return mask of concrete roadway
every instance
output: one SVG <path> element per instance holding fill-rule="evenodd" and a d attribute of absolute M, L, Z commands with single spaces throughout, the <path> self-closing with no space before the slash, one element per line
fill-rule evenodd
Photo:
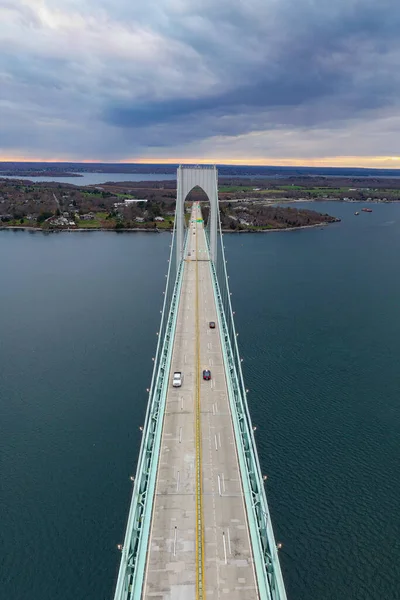
<path fill-rule="evenodd" d="M 169 389 L 164 420 L 154 506 L 142 598 L 162 600 L 195 600 L 225 598 L 232 600 L 251 600 L 259 598 L 247 522 L 226 383 L 221 345 L 203 224 L 196 221 L 190 225 L 188 252 L 186 259 L 172 360 Z M 183 384 L 181 388 L 172 388 L 173 371 L 183 371 Z M 212 371 L 212 381 L 203 381 L 202 372 L 206 367 Z M 201 468 L 201 488 L 196 477 L 196 459 Z M 202 217 L 197 203 L 193 208 L 192 219 Z M 196 504 L 196 490 L 201 489 L 201 505 Z M 216 330 L 209 329 L 209 321 L 216 321 Z M 202 552 L 196 553 L 196 542 L 202 547 Z M 201 580 L 205 585 L 202 593 Z"/>

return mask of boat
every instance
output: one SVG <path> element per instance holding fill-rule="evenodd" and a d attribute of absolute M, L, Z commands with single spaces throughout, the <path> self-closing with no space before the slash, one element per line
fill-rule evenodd
<path fill-rule="evenodd" d="M 359 215 L 359 212 L 357 212 L 353 213 L 357 216 Z"/>
<path fill-rule="evenodd" d="M 365 212 L 371 213 L 372 211 L 372 209 L 370 208 L 362 208 L 362 211 Z"/>

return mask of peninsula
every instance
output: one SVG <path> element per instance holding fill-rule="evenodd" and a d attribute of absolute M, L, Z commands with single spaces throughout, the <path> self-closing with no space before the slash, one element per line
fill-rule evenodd
<path fill-rule="evenodd" d="M 175 209 L 176 181 L 158 181 L 105 183 L 100 186 L 82 186 L 65 183 L 50 182 L 40 183 L 28 180 L 0 178 L 0 227 L 40 229 L 47 231 L 64 230 L 132 230 L 159 231 L 172 229 Z M 221 185 L 219 197 L 222 229 L 229 232 L 252 232 L 274 230 L 283 230 L 321 225 L 338 221 L 335 217 L 310 210 L 300 209 L 282 205 L 282 199 L 278 201 L 257 196 L 258 190 L 251 189 L 251 195 L 242 185 Z M 203 191 L 197 187 L 188 195 L 188 202 L 204 202 L 204 214 L 206 221 L 208 214 L 208 201 Z M 256 194 L 255 198 L 247 197 Z"/>

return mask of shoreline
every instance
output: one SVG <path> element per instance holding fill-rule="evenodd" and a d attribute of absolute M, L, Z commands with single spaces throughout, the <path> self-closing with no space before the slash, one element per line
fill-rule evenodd
<path fill-rule="evenodd" d="M 8 230 L 19 231 L 23 231 L 39 233 L 39 232 L 48 234 L 52 233 L 93 232 L 99 232 L 126 233 L 172 233 L 173 229 L 171 228 L 159 229 L 129 228 L 117 230 L 113 228 L 67 228 L 47 230 L 36 227 L 12 226 L 1 226 L 0 231 Z M 292 227 L 288 228 L 274 228 L 254 230 L 240 230 L 222 229 L 220 233 L 227 234 L 248 234 L 252 233 L 259 234 L 274 232 L 283 232 L 328 226 L 336 222 L 340 222 L 340 218 L 336 221 L 316 223 L 316 224 Z"/>
<path fill-rule="evenodd" d="M 247 234 L 251 233 L 260 234 L 276 232 L 284 232 L 293 231 L 312 228 L 322 227 L 326 227 L 334 223 L 337 223 L 341 221 L 339 218 L 338 220 L 330 222 L 323 222 L 310 225 L 306 225 L 287 228 L 274 228 L 255 230 L 239 230 L 237 231 L 228 229 L 230 230 L 223 229 L 222 232 L 223 234 L 227 233 L 238 234 Z"/>
<path fill-rule="evenodd" d="M 64 228 L 44 229 L 37 227 L 15 226 L 1 226 L 0 230 L 15 230 L 47 233 L 76 232 L 96 232 L 100 231 L 118 233 L 127 233 L 134 232 L 155 233 L 172 232 L 172 228 L 159 229 L 151 228 L 147 229 L 143 228 L 126 228 L 122 229 L 94 227 L 90 228 Z"/>

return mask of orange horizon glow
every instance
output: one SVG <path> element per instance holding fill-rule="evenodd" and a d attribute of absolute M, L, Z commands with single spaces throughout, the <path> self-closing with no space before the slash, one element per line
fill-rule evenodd
<path fill-rule="evenodd" d="M 43 163 L 71 163 L 94 164 L 161 164 L 169 165 L 172 164 L 216 164 L 230 166 L 262 166 L 315 167 L 364 168 L 383 168 L 400 169 L 400 156 L 342 156 L 302 159 L 296 158 L 289 158 L 285 159 L 275 158 L 268 159 L 264 158 L 243 158 L 239 159 L 207 157 L 208 158 L 135 158 L 135 157 L 113 161 L 107 160 L 92 159 L 54 158 L 35 158 L 0 156 L 0 162 L 7 163 L 17 162 L 22 163 L 36 162 Z"/>

